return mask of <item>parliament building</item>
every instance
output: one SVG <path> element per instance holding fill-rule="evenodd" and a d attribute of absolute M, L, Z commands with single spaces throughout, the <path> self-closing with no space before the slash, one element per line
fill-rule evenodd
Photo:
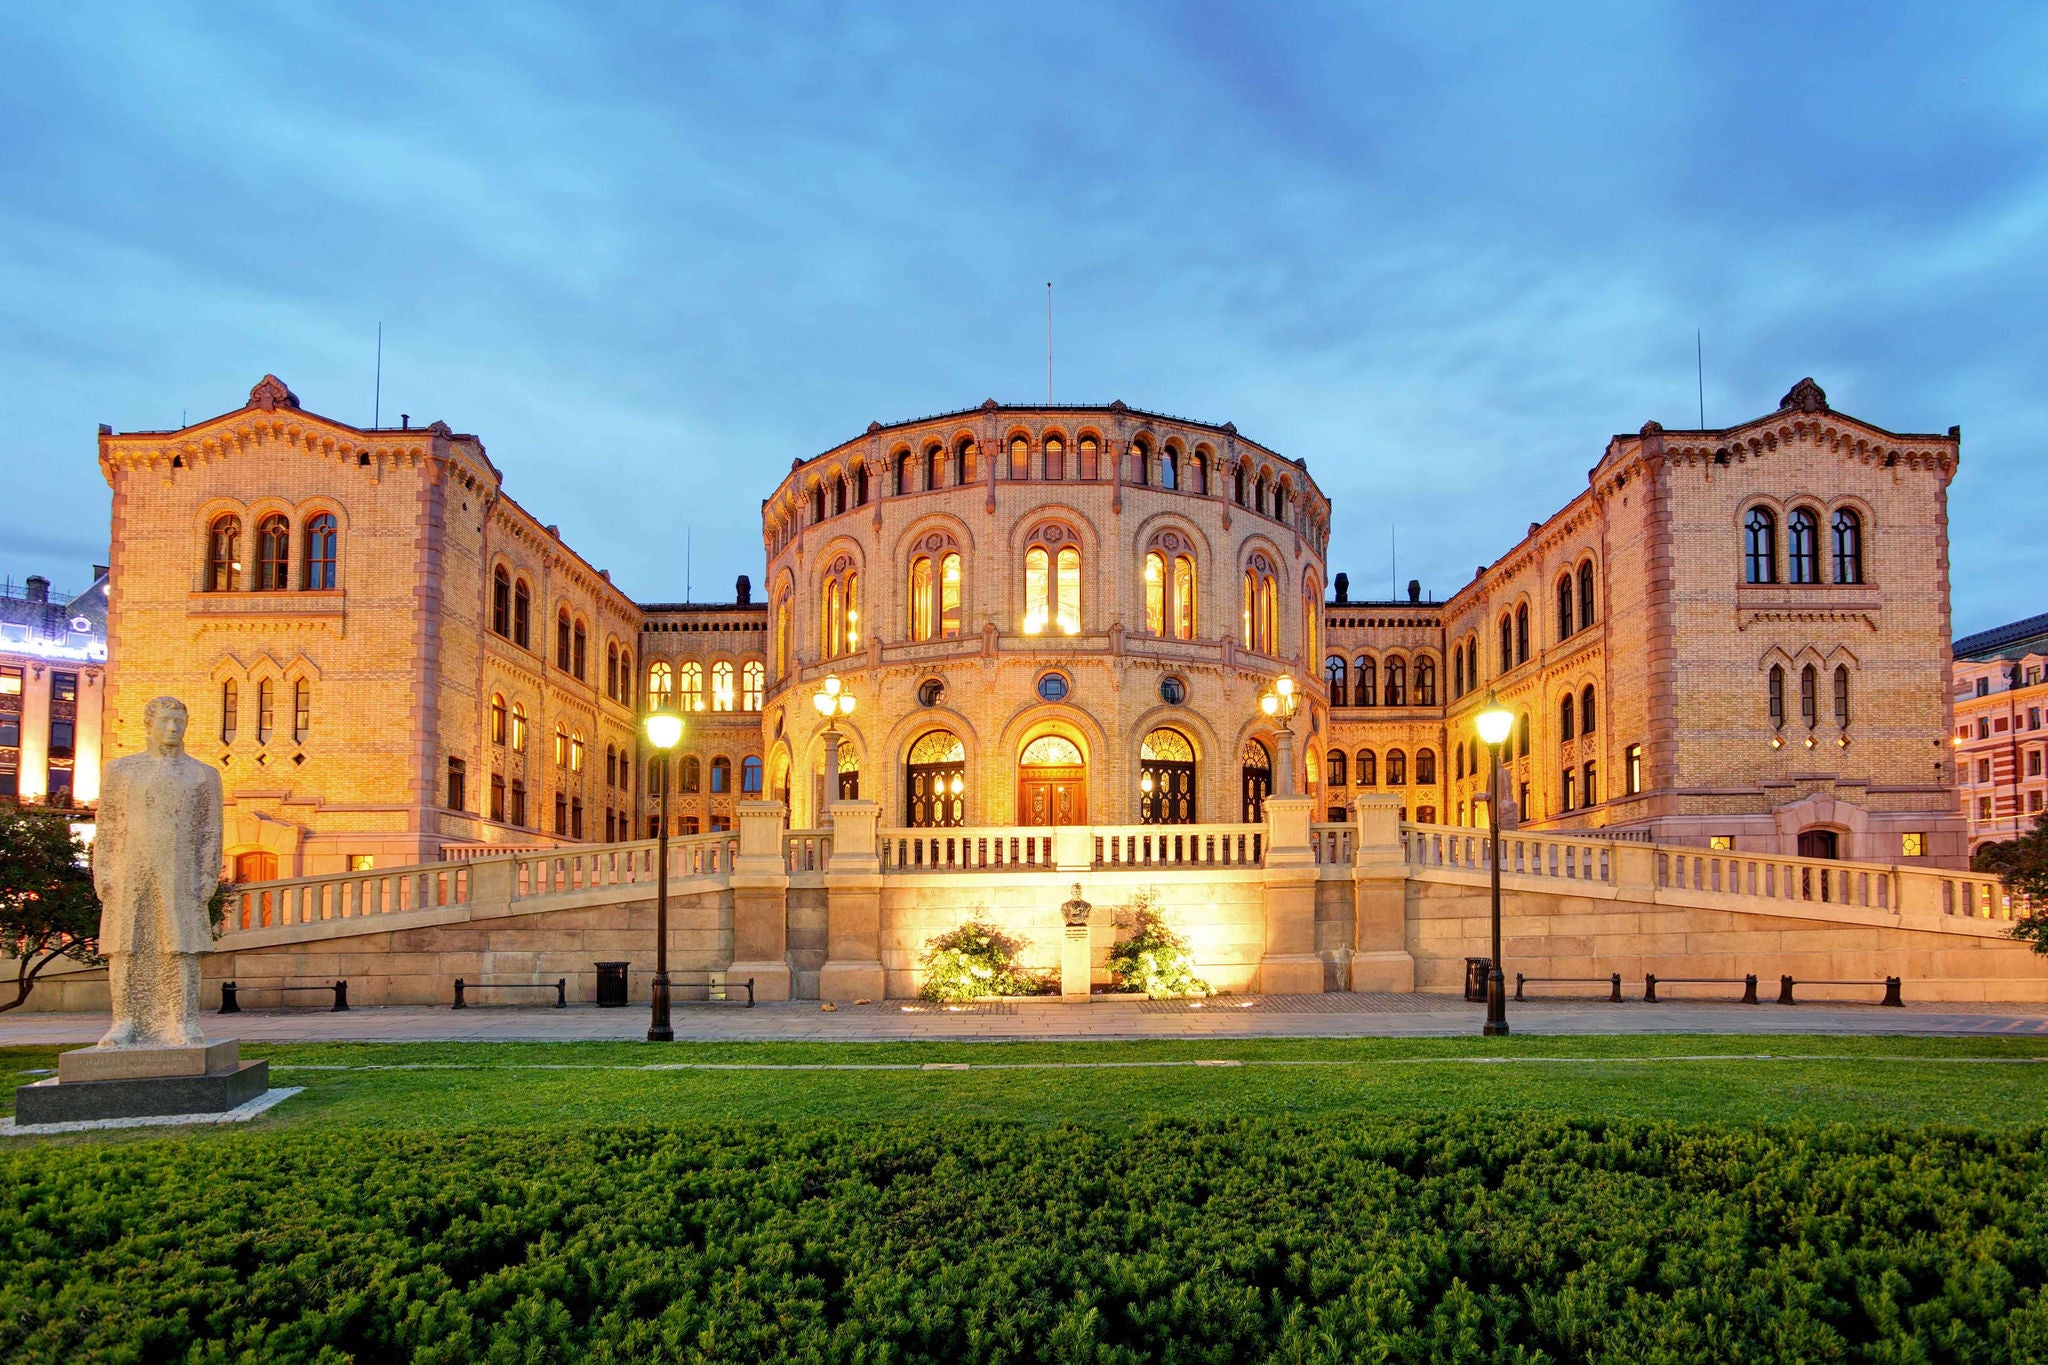
<path fill-rule="evenodd" d="M 1325 559 L 1335 511 L 1304 460 L 1235 430 L 1126 407 L 996 404 L 869 428 L 825 452 L 793 460 L 761 503 L 762 555 L 726 603 L 637 602 L 508 491 L 482 440 L 441 423 L 365 429 L 316 415 L 268 375 L 239 408 L 175 431 L 99 432 L 99 461 L 113 493 L 104 728 L 107 758 L 140 748 L 144 703 L 168 692 L 190 706 L 189 751 L 221 768 L 230 871 L 245 882 L 652 835 L 660 810 L 638 719 L 654 706 L 686 713 L 668 806 L 675 835 L 732 828 L 739 802 L 782 801 L 791 829 L 818 827 L 827 794 L 877 803 L 881 829 L 1255 823 L 1274 791 L 1306 792 L 1337 821 L 1360 794 L 1394 793 L 1408 822 L 1485 825 L 1487 760 L 1471 718 L 1493 696 L 1517 713 L 1503 768 L 1503 816 L 1530 830 L 1595 831 L 1668 845 L 1959 867 L 1966 839 L 1953 770 L 1947 500 L 1961 433 L 1896 433 L 1835 411 L 1810 379 L 1757 419 L 1716 431 L 1643 426 L 1592 451 L 1585 487 L 1443 600 L 1356 601 Z M 856 701 L 830 743 L 812 697 L 829 675 Z M 1291 678 L 1295 713 L 1261 703 Z"/>

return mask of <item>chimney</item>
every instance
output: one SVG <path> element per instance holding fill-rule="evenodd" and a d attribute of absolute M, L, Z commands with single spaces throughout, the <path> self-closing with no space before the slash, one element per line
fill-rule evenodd
<path fill-rule="evenodd" d="M 1410 579 L 1407 586 L 1407 598 L 1410 603 L 1419 603 L 1421 599 L 1421 586 L 1418 579 Z"/>
<path fill-rule="evenodd" d="M 95 564 L 92 566 L 93 574 L 93 581 L 97 582 L 98 580 L 107 576 L 109 572 L 109 566 L 102 564 Z"/>
<path fill-rule="evenodd" d="M 29 603 L 47 603 L 49 599 L 50 581 L 41 575 L 31 575 L 25 581 L 25 598 Z"/>
<path fill-rule="evenodd" d="M 405 430 L 409 429 L 409 414 L 401 413 L 401 430 Z"/>
<path fill-rule="evenodd" d="M 1340 572 L 1335 577 L 1335 600 L 1338 605 L 1347 605 L 1349 600 L 1349 584 L 1348 573 Z"/>
<path fill-rule="evenodd" d="M 739 575 L 736 581 L 736 601 L 738 605 L 745 606 L 751 604 L 751 583 L 748 575 Z"/>

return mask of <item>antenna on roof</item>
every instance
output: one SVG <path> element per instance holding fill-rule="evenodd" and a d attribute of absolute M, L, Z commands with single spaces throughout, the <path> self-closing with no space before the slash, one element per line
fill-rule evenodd
<path fill-rule="evenodd" d="M 1397 545 L 1395 524 L 1390 522 L 1390 584 L 1389 601 L 1398 600 Z"/>
<path fill-rule="evenodd" d="M 1696 381 L 1698 389 L 1700 430 L 1704 430 L 1703 367 L 1703 353 L 1700 329 L 1696 329 Z"/>
<path fill-rule="evenodd" d="M 691 567 L 693 551 L 693 527 L 688 527 L 686 531 L 686 584 L 685 601 L 687 605 L 691 600 Z"/>
<path fill-rule="evenodd" d="M 380 427 L 381 420 L 381 320 L 377 323 L 375 388 L 373 402 L 373 429 Z"/>
<path fill-rule="evenodd" d="M 1047 282 L 1047 398 L 1048 406 L 1053 402 L 1052 357 L 1052 299 L 1053 287 L 1052 282 Z"/>

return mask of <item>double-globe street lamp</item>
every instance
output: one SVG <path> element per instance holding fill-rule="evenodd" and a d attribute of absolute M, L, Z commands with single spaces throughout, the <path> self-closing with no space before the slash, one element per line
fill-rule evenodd
<path fill-rule="evenodd" d="M 1281 726 L 1278 761 L 1280 770 L 1276 795 L 1289 798 L 1294 795 L 1293 749 L 1292 720 L 1298 705 L 1298 693 L 1291 675 L 1283 674 L 1260 696 L 1260 706 L 1266 717 L 1279 719 Z"/>
<path fill-rule="evenodd" d="M 1491 952 L 1484 1036 L 1504 1036 L 1510 1032 L 1506 1017 L 1504 977 L 1502 968 L 1500 879 L 1501 875 L 1500 796 L 1501 751 L 1512 730 L 1514 719 L 1512 712 L 1500 704 L 1495 694 L 1490 691 L 1485 705 L 1475 717 L 1475 726 L 1480 739 L 1487 745 L 1491 756 L 1488 795 L 1488 821 L 1490 836 L 1490 866 Z"/>
<path fill-rule="evenodd" d="M 645 719 L 644 732 L 649 744 L 658 754 L 660 801 L 657 868 L 657 944 L 656 970 L 651 989 L 651 1016 L 647 1039 L 654 1042 L 673 1042 L 670 1012 L 670 985 L 667 969 L 668 929 L 667 925 L 669 816 L 670 756 L 682 737 L 685 722 L 679 713 L 664 708 L 653 711 Z"/>
<path fill-rule="evenodd" d="M 826 677 L 812 698 L 814 706 L 825 720 L 825 773 L 821 804 L 821 819 L 836 801 L 839 787 L 839 734 L 837 723 L 840 717 L 850 715 L 855 709 L 855 698 L 834 673 Z"/>

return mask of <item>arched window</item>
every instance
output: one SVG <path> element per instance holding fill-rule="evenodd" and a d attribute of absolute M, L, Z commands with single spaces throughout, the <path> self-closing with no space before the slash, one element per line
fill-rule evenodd
<path fill-rule="evenodd" d="M 1035 533 L 1025 556 L 1025 609 L 1022 627 L 1026 634 L 1038 635 L 1053 629 L 1069 636 L 1080 631 L 1080 606 L 1079 602 L 1080 552 L 1071 541 L 1072 533 L 1060 526 L 1048 526 Z"/>
<path fill-rule="evenodd" d="M 1393 787 L 1407 786 L 1407 775 L 1406 756 L 1403 750 L 1397 748 L 1387 751 L 1385 764 L 1387 785 Z"/>
<path fill-rule="evenodd" d="M 1078 452 L 1078 478 L 1084 481 L 1096 481 L 1100 476 L 1100 451 L 1097 439 L 1092 436 L 1085 436 L 1079 441 Z"/>
<path fill-rule="evenodd" d="M 1591 559 L 1581 563 L 1577 571 L 1578 585 L 1579 625 L 1581 629 L 1591 627 L 1595 621 L 1594 584 L 1593 565 Z"/>
<path fill-rule="evenodd" d="M 1357 785 L 1363 788 L 1377 786 L 1377 766 L 1375 753 L 1368 749 L 1362 749 L 1357 752 L 1355 767 Z"/>
<path fill-rule="evenodd" d="M 1436 766 L 1436 756 L 1433 749 L 1425 748 L 1417 751 L 1415 758 L 1415 779 L 1418 785 L 1432 785 L 1437 781 Z"/>
<path fill-rule="evenodd" d="M 1245 823 L 1257 823 L 1263 820 L 1265 801 L 1271 792 L 1272 774 L 1272 760 L 1270 752 L 1262 742 L 1256 739 L 1249 739 L 1241 750 L 1241 820 Z"/>
<path fill-rule="evenodd" d="M 825 490 L 822 482 L 816 482 L 810 488 L 811 520 L 812 524 L 817 524 L 826 518 L 826 503 Z"/>
<path fill-rule="evenodd" d="M 823 616 L 821 634 L 823 657 L 836 658 L 856 652 L 861 646 L 860 613 L 860 576 L 851 559 L 842 555 L 831 565 L 823 587 Z"/>
<path fill-rule="evenodd" d="M 1575 698 L 1568 693 L 1560 699 L 1559 716 L 1559 737 L 1561 742 L 1569 741 L 1575 738 L 1575 725 L 1576 713 Z"/>
<path fill-rule="evenodd" d="M 1197 626 L 1197 612 L 1196 608 L 1197 582 L 1195 563 L 1191 555 L 1175 555 L 1173 566 L 1171 614 L 1175 639 L 1194 640 Z"/>
<path fill-rule="evenodd" d="M 855 466 L 854 497 L 856 506 L 863 506 L 867 504 L 870 493 L 869 482 L 870 478 L 867 464 L 864 460 Z"/>
<path fill-rule="evenodd" d="M 965 758 L 964 747 L 957 737 L 944 729 L 926 732 L 913 743 L 907 755 L 905 779 L 905 824 L 919 828 L 964 826 Z"/>
<path fill-rule="evenodd" d="M 220 739 L 223 744 L 230 745 L 234 743 L 238 732 L 239 690 L 237 680 L 229 679 L 223 682 L 221 690 L 221 710 Z"/>
<path fill-rule="evenodd" d="M 1332 655 L 1325 660 L 1325 675 L 1331 706 L 1336 707 L 1348 705 L 1348 673 L 1346 661 L 1342 656 Z"/>
<path fill-rule="evenodd" d="M 515 644 L 523 648 L 531 648 L 530 642 L 531 594 L 527 583 L 522 579 L 515 582 L 513 602 L 513 630 L 512 637 Z"/>
<path fill-rule="evenodd" d="M 508 711 L 504 697 L 500 694 L 493 693 L 490 703 L 490 727 L 492 743 L 502 746 L 507 743 L 508 733 Z"/>
<path fill-rule="evenodd" d="M 946 452 L 940 445 L 933 443 L 926 448 L 924 456 L 926 488 L 935 490 L 944 487 L 946 482 Z"/>
<path fill-rule="evenodd" d="M 1832 519 L 1834 578 L 1836 584 L 1859 584 L 1863 581 L 1861 533 L 1860 519 L 1854 510 L 1843 508 L 1836 511 Z"/>
<path fill-rule="evenodd" d="M 733 664 L 727 660 L 714 663 L 711 671 L 712 711 L 732 712 L 735 705 L 735 670 Z"/>
<path fill-rule="evenodd" d="M 911 455 L 907 449 L 896 453 L 893 462 L 893 484 L 892 491 L 894 495 L 900 496 L 910 491 L 910 469 Z"/>
<path fill-rule="evenodd" d="M 1574 591 L 1572 574 L 1566 573 L 1556 584 L 1556 606 L 1558 622 L 1559 640 L 1568 639 L 1574 632 Z"/>
<path fill-rule="evenodd" d="M 673 703 L 674 671 L 670 663 L 663 661 L 649 665 L 647 694 L 649 709 L 654 710 L 668 709 Z"/>
<path fill-rule="evenodd" d="M 584 769 L 585 738 L 580 730 L 572 731 L 570 749 L 570 768 L 572 772 L 579 773 Z"/>
<path fill-rule="evenodd" d="M 698 794 L 701 789 L 701 767 L 699 759 L 693 755 L 686 755 L 680 761 L 678 769 L 678 791 L 683 794 Z"/>
<path fill-rule="evenodd" d="M 619 684 L 619 663 L 618 650 L 615 642 L 608 642 L 607 653 L 606 695 L 616 700 L 618 696 Z"/>
<path fill-rule="evenodd" d="M 1526 604 L 1521 604 L 1516 607 L 1515 616 L 1515 651 L 1517 664 L 1527 661 L 1529 646 L 1529 612 Z"/>
<path fill-rule="evenodd" d="M 1273 568 L 1263 553 L 1254 553 L 1244 573 L 1243 584 L 1243 644 L 1249 651 L 1270 656 L 1276 655 L 1278 650 L 1277 591 Z"/>
<path fill-rule="evenodd" d="M 741 790 L 743 795 L 759 796 L 762 791 L 762 762 L 759 757 L 750 755 L 742 760 L 742 783 Z"/>
<path fill-rule="evenodd" d="M 685 712 L 704 711 L 703 683 L 704 679 L 702 665 L 695 661 L 686 661 L 680 665 L 678 707 Z"/>
<path fill-rule="evenodd" d="M 1166 632 L 1166 600 L 1169 584 L 1165 556 L 1155 550 L 1147 553 L 1144 560 L 1143 582 L 1146 628 L 1149 634 L 1162 637 Z"/>
<path fill-rule="evenodd" d="M 1587 736 L 1596 732 L 1596 721 L 1595 688 L 1589 683 L 1583 689 L 1580 700 L 1580 733 Z"/>
<path fill-rule="evenodd" d="M 1247 465 L 1243 462 L 1239 462 L 1234 469 L 1234 501 L 1241 506 L 1245 505 L 1247 501 L 1248 483 Z"/>
<path fill-rule="evenodd" d="M 559 769 L 567 769 L 569 758 L 569 738 L 566 726 L 557 723 L 554 733 L 554 764 Z"/>
<path fill-rule="evenodd" d="M 1464 648 L 1462 643 L 1454 646 L 1453 653 L 1453 670 L 1452 695 L 1454 699 L 1463 695 L 1466 689 L 1465 678 L 1465 663 Z"/>
<path fill-rule="evenodd" d="M 1141 438 L 1132 442 L 1129 447 L 1129 482 L 1142 487 L 1149 484 L 1151 477 L 1149 448 Z"/>
<path fill-rule="evenodd" d="M 616 787 L 618 783 L 618 755 L 614 745 L 606 744 L 606 761 L 605 770 L 607 787 Z"/>
<path fill-rule="evenodd" d="M 912 561 L 909 571 L 907 593 L 910 613 L 909 636 L 914 641 L 930 640 L 933 635 L 933 564 L 929 557 L 919 556 Z"/>
<path fill-rule="evenodd" d="M 1254 510 L 1261 515 L 1266 515 L 1269 502 L 1271 483 L 1269 474 L 1262 470 L 1254 486 Z"/>
<path fill-rule="evenodd" d="M 721 755 L 712 759 L 709 772 L 709 789 L 712 794 L 726 793 L 730 791 L 731 781 L 731 763 L 729 758 Z"/>
<path fill-rule="evenodd" d="M 1811 509 L 1802 507 L 1794 510 L 1788 517 L 1788 560 L 1789 580 L 1797 585 L 1819 583 L 1818 534 L 1818 517 Z"/>
<path fill-rule="evenodd" d="M 1516 753 L 1519 758 L 1527 758 L 1530 752 L 1531 725 L 1529 714 L 1525 711 L 1519 715 L 1516 730 Z"/>
<path fill-rule="evenodd" d="M 1187 490 L 1198 495 L 1207 495 L 1209 491 L 1209 482 L 1210 460 L 1207 454 L 1198 450 L 1192 457 L 1190 470 L 1191 476 Z"/>
<path fill-rule="evenodd" d="M 493 578 L 492 617 L 492 631 L 503 638 L 510 635 L 511 610 L 511 583 L 509 573 L 501 566 L 495 570 Z"/>
<path fill-rule="evenodd" d="M 955 451 L 955 465 L 958 481 L 963 484 L 972 484 L 978 477 L 978 446 L 971 438 L 963 437 L 957 444 Z"/>
<path fill-rule="evenodd" d="M 262 519 L 258 529 L 257 590 L 262 591 L 284 591 L 288 586 L 288 574 L 290 529 L 288 520 L 283 515 L 272 515 Z"/>
<path fill-rule="evenodd" d="M 573 629 L 573 651 L 572 672 L 579 681 L 587 679 L 586 665 L 587 637 L 585 625 L 579 619 Z"/>
<path fill-rule="evenodd" d="M 949 551 L 940 558 L 937 583 L 939 633 L 942 638 L 957 638 L 961 632 L 961 606 L 963 586 L 962 562 L 959 553 Z"/>
<path fill-rule="evenodd" d="M 310 735 L 311 689 L 309 680 L 302 677 L 293 681 L 293 738 L 295 743 L 304 744 Z"/>
<path fill-rule="evenodd" d="M 240 569 L 239 556 L 239 540 L 241 525 L 239 518 L 230 515 L 217 518 L 211 525 L 208 541 L 208 561 L 206 590 L 217 592 L 233 591 L 237 588 Z"/>
<path fill-rule="evenodd" d="M 1750 510 L 1745 521 L 1745 580 L 1753 585 L 1777 582 L 1775 526 L 1775 518 L 1766 508 L 1757 507 Z"/>
<path fill-rule="evenodd" d="M 306 526 L 302 586 L 303 590 L 333 590 L 337 585 L 338 522 L 332 514 L 323 512 L 312 517 Z"/>
<path fill-rule="evenodd" d="M 765 668 L 760 660 L 749 660 L 742 665 L 742 709 L 749 711 L 759 711 L 763 706 L 765 686 Z"/>
<path fill-rule="evenodd" d="M 527 791 L 525 781 L 520 778 L 514 778 L 510 785 L 511 795 L 508 813 L 508 822 L 516 826 L 525 826 L 527 822 L 527 812 L 526 803 Z"/>
<path fill-rule="evenodd" d="M 1377 706 L 1376 665 L 1373 658 L 1362 656 L 1355 660 L 1355 673 L 1352 696 L 1352 705 L 1359 707 Z"/>
<path fill-rule="evenodd" d="M 1801 716 L 1805 725 L 1810 729 L 1816 727 L 1818 718 L 1817 705 L 1817 670 L 1811 665 L 1802 667 L 1800 678 Z"/>
<path fill-rule="evenodd" d="M 1179 485 L 1179 463 L 1180 453 L 1174 446 L 1168 445 L 1163 449 L 1160 461 L 1160 472 L 1159 487 L 1170 490 L 1177 490 Z"/>
<path fill-rule="evenodd" d="M 1384 681 L 1384 704 L 1389 707 L 1399 707 L 1407 704 L 1405 666 L 1401 659 L 1393 659 L 1386 662 Z"/>
<path fill-rule="evenodd" d="M 1347 763 L 1347 755 L 1342 749 L 1331 749 L 1326 756 L 1327 784 L 1334 787 L 1348 786 Z"/>
<path fill-rule="evenodd" d="M 1140 817 L 1143 824 L 1186 824 L 1195 821 L 1197 793 L 1195 752 L 1189 740 L 1178 730 L 1161 728 L 1149 732 L 1141 743 L 1140 766 Z"/>
<path fill-rule="evenodd" d="M 1782 667 L 1774 664 L 1768 672 L 1768 715 L 1773 728 L 1782 728 L 1785 720 L 1785 673 Z"/>
<path fill-rule="evenodd" d="M 792 607 L 789 593 L 785 591 L 777 601 L 775 622 L 774 659 L 778 679 L 787 676 L 790 670 L 791 620 Z"/>
<path fill-rule="evenodd" d="M 1512 617 L 1504 612 L 1499 621 L 1499 659 L 1498 672 L 1505 673 L 1513 667 L 1513 646 Z"/>
<path fill-rule="evenodd" d="M 1057 436 L 1045 440 L 1043 460 L 1045 480 L 1060 481 L 1065 479 L 1066 475 L 1063 443 Z"/>
<path fill-rule="evenodd" d="M 1846 665 L 1838 665 L 1834 673 L 1833 685 L 1834 697 L 1834 718 L 1838 728 L 1846 729 L 1850 722 L 1849 690 L 1850 686 L 1850 675 Z"/>
<path fill-rule="evenodd" d="M 1466 774 L 1466 751 L 1463 745 L 1454 747 L 1454 779 L 1462 781 Z"/>
<path fill-rule="evenodd" d="M 556 663 L 557 668 L 565 672 L 570 671 L 572 652 L 572 631 L 571 618 L 567 608 L 563 607 L 558 612 Z"/>
<path fill-rule="evenodd" d="M 633 684 L 635 677 L 633 658 L 629 650 L 622 650 L 619 677 L 619 700 L 628 706 L 633 704 Z"/>
<path fill-rule="evenodd" d="M 1437 703 L 1436 688 L 1435 667 L 1432 659 L 1424 655 L 1416 660 L 1414 673 L 1415 701 L 1418 706 L 1433 706 Z"/>
<path fill-rule="evenodd" d="M 1024 436 L 1020 435 L 1011 438 L 1007 476 L 1010 480 L 1019 481 L 1027 480 L 1029 476 L 1029 461 L 1028 442 Z"/>
<path fill-rule="evenodd" d="M 268 744 L 272 738 L 274 727 L 274 683 L 268 679 L 259 680 L 257 691 L 257 739 L 259 744 Z"/>

